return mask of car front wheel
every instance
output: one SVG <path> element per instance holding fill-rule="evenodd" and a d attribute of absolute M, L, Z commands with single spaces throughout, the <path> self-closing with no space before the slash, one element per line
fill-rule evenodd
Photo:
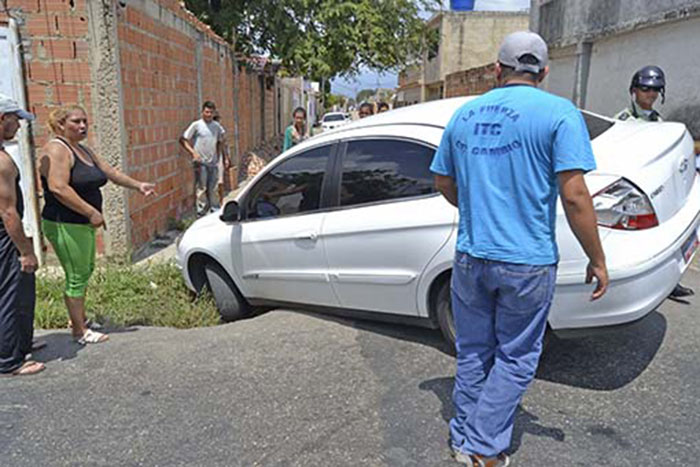
<path fill-rule="evenodd" d="M 219 264 L 209 261 L 204 266 L 204 271 L 206 278 L 208 287 L 212 294 L 220 314 L 223 321 L 234 321 L 246 317 L 250 312 L 250 307 L 241 294 L 227 273 Z"/>

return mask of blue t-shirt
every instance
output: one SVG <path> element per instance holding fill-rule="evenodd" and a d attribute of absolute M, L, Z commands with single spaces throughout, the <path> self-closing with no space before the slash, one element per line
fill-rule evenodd
<path fill-rule="evenodd" d="M 547 265 L 558 263 L 558 252 L 555 239 L 556 201 L 558 194 L 557 172 L 571 170 L 595 170 L 595 162 L 586 125 L 581 114 L 571 102 L 528 85 L 512 85 L 495 89 L 459 108 L 448 123 L 431 166 L 432 172 L 454 178 L 457 185 L 460 217 L 456 250 L 480 258 L 521 264 Z"/>

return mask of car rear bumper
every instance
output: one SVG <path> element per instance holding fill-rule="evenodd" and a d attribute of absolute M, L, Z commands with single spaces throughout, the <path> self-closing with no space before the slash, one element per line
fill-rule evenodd
<path fill-rule="evenodd" d="M 693 221 L 684 232 L 682 236 L 671 245 L 660 262 L 648 263 L 650 267 L 634 275 L 611 280 L 606 294 L 600 300 L 590 301 L 590 295 L 593 289 L 593 284 L 558 284 L 556 289 L 549 320 L 549 324 L 558 334 L 564 331 L 590 328 L 591 333 L 598 327 L 619 325 L 636 321 L 655 309 L 668 296 L 692 262 L 697 249 L 693 247 L 691 257 L 684 257 L 684 253 L 688 253 L 688 242 L 697 238 L 700 216 L 696 215 Z"/>

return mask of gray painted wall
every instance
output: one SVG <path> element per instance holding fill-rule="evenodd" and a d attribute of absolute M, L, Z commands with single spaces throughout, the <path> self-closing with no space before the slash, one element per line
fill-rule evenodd
<path fill-rule="evenodd" d="M 575 47 L 569 47 L 563 49 L 557 54 L 550 53 L 550 73 L 546 78 L 542 86 L 545 89 L 555 94 L 569 98 L 573 97 L 575 71 L 576 62 L 575 53 Z"/>
<path fill-rule="evenodd" d="M 547 38 L 550 49 L 550 75 L 542 86 L 551 92 L 573 100 L 576 81 L 576 44 L 583 41 L 592 43 L 584 107 L 595 112 L 611 116 L 629 104 L 628 88 L 632 74 L 641 67 L 650 64 L 659 65 L 665 71 L 667 79 L 667 97 L 665 105 L 658 102 L 656 107 L 665 119 L 685 123 L 695 138 L 700 140 L 700 63 L 698 51 L 700 44 L 700 1 L 662 0 L 647 1 L 627 0 L 605 0 L 586 2 L 552 0 L 541 5 L 539 9 L 550 8 L 549 13 L 533 12 L 531 29 L 538 30 Z"/>
<path fill-rule="evenodd" d="M 532 29 L 538 31 L 549 44 L 566 45 L 585 39 L 591 39 L 632 30 L 641 27 L 664 23 L 700 14 L 700 0 L 593 0 L 589 1 L 575 0 L 533 0 L 531 10 Z"/>
<path fill-rule="evenodd" d="M 594 44 L 589 78 L 587 108 L 597 112 L 608 114 L 627 105 L 629 101 L 628 87 L 632 75 L 636 69 L 648 64 L 658 64 L 666 73 L 667 84 L 665 105 L 660 105 L 660 99 L 656 106 L 666 120 L 684 121 L 696 138 L 700 140 L 700 64 L 698 48 L 700 44 L 700 17 L 690 20 L 672 23 L 630 33 L 599 41 Z"/>

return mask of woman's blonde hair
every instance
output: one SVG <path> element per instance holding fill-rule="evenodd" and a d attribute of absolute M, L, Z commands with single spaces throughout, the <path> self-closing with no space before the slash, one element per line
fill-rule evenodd
<path fill-rule="evenodd" d="M 54 110 L 49 114 L 48 121 L 48 127 L 53 133 L 57 135 L 61 133 L 61 129 L 59 125 L 64 123 L 69 115 L 75 111 L 79 111 L 86 115 L 88 115 L 84 108 L 76 104 L 73 104 L 60 107 Z"/>

